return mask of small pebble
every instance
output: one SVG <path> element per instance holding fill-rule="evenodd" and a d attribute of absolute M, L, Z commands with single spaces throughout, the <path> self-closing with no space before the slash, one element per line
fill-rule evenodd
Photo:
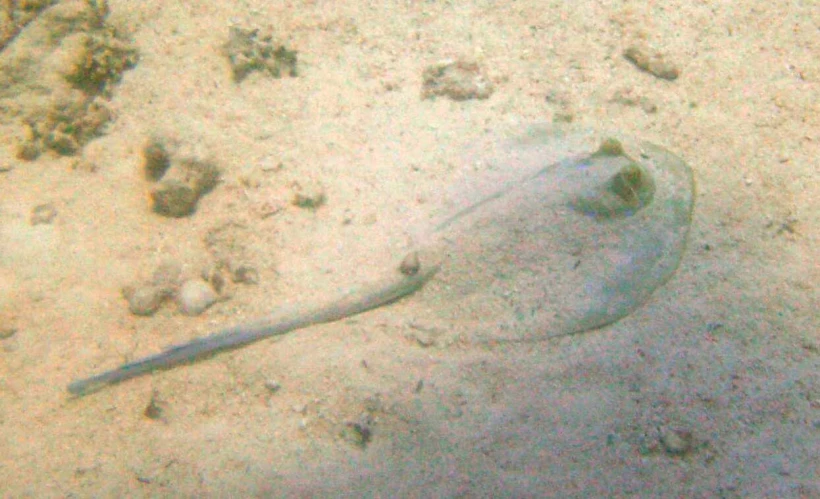
<path fill-rule="evenodd" d="M 693 436 L 691 431 L 679 428 L 663 428 L 661 431 L 660 440 L 666 452 L 669 454 L 678 456 L 683 455 L 691 451 L 693 442 Z"/>
<path fill-rule="evenodd" d="M 305 209 L 315 210 L 324 205 L 327 201 L 327 197 L 323 187 L 320 183 L 307 180 L 302 182 L 294 182 L 292 186 L 294 193 L 291 202 L 294 206 Z"/>
<path fill-rule="evenodd" d="M 680 69 L 674 64 L 666 59 L 663 54 L 652 50 L 647 47 L 640 45 L 634 45 L 627 48 L 624 52 L 624 57 L 640 69 L 658 78 L 672 81 L 677 79 L 680 74 Z"/>
<path fill-rule="evenodd" d="M 433 335 L 426 331 L 416 330 L 409 334 L 409 337 L 415 340 L 420 347 L 427 348 L 435 344 L 435 339 Z"/>
<path fill-rule="evenodd" d="M 405 256 L 400 265 L 399 269 L 401 273 L 407 276 L 412 276 L 417 274 L 420 268 L 420 262 L 417 251 L 414 251 Z"/>
<path fill-rule="evenodd" d="M 143 414 L 147 419 L 165 421 L 165 413 L 166 405 L 159 397 L 159 393 L 154 389 L 150 400 L 143 412 Z"/>
<path fill-rule="evenodd" d="M 626 106 L 633 107 L 639 107 L 648 114 L 656 113 L 659 107 L 650 99 L 637 93 L 634 88 L 626 88 L 616 91 L 610 101 Z"/>
<path fill-rule="evenodd" d="M 71 170 L 86 173 L 95 173 L 99 170 L 99 166 L 91 160 L 85 158 L 81 158 L 73 161 L 70 166 Z"/>
<path fill-rule="evenodd" d="M 158 138 L 152 138 L 145 146 L 143 150 L 144 168 L 146 178 L 153 181 L 157 181 L 161 179 L 170 166 L 170 156 L 163 140 Z"/>
<path fill-rule="evenodd" d="M 220 177 L 220 170 L 215 164 L 206 159 L 200 159 L 196 157 L 182 157 L 172 158 L 169 167 L 162 174 L 161 180 L 153 187 L 151 194 L 154 212 L 166 217 L 179 218 L 191 215 L 195 210 L 200 198 L 215 187 Z M 151 173 L 145 174 L 150 177 Z"/>
<path fill-rule="evenodd" d="M 203 269 L 200 275 L 203 280 L 211 285 L 212 288 L 219 294 L 221 294 L 225 285 L 225 279 L 222 273 L 222 266 L 217 264 L 211 265 Z"/>
<path fill-rule="evenodd" d="M 36 206 L 31 212 L 30 221 L 31 225 L 50 224 L 57 215 L 57 210 L 51 203 L 47 203 Z"/>
<path fill-rule="evenodd" d="M 151 195 L 153 202 L 153 208 L 155 212 L 164 216 L 179 218 L 187 216 L 193 213 L 200 195 L 189 186 L 177 181 L 168 181 L 161 184 L 152 191 Z"/>
<path fill-rule="evenodd" d="M 342 431 L 342 437 L 350 443 L 360 448 L 365 448 L 371 441 L 373 434 L 373 419 L 371 415 L 367 413 L 363 413 L 356 421 L 348 421 Z"/>
<path fill-rule="evenodd" d="M 218 295 L 210 285 L 201 279 L 191 279 L 183 283 L 177 294 L 176 299 L 179 310 L 184 314 L 190 316 L 195 316 L 200 314 L 218 300 Z"/>
<path fill-rule="evenodd" d="M 255 267 L 246 264 L 241 264 L 232 269 L 232 279 L 234 283 L 251 284 L 259 284 L 259 274 Z"/>
<path fill-rule="evenodd" d="M 130 312 L 135 315 L 142 316 L 151 316 L 158 310 L 162 303 L 168 295 L 166 290 L 163 287 L 151 285 L 143 285 L 141 286 L 127 286 L 122 289 L 122 295 L 128 302 Z"/>
<path fill-rule="evenodd" d="M 425 68 L 422 75 L 423 85 L 421 95 L 423 100 L 441 96 L 457 101 L 462 101 L 474 99 L 487 99 L 493 94 L 494 90 L 493 84 L 476 62 L 464 60 L 445 60 Z"/>

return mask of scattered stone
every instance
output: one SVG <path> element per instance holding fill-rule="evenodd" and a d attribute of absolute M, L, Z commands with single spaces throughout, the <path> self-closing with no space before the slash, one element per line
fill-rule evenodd
<path fill-rule="evenodd" d="M 142 285 L 138 286 L 125 286 L 122 290 L 123 297 L 127 300 L 130 312 L 135 315 L 142 316 L 151 316 L 158 310 L 164 301 L 170 294 L 167 288 L 154 285 Z"/>
<path fill-rule="evenodd" d="M 278 392 L 282 387 L 280 383 L 274 380 L 266 380 L 264 385 L 267 390 L 272 394 Z"/>
<path fill-rule="evenodd" d="M 820 353 L 820 337 L 811 333 L 810 331 L 804 331 L 799 339 L 801 348 L 806 350 L 815 354 Z"/>
<path fill-rule="evenodd" d="M 400 272 L 406 276 L 412 276 L 417 274 L 421 266 L 418 254 L 415 250 L 407 255 L 405 257 L 402 261 L 399 268 Z"/>
<path fill-rule="evenodd" d="M 172 261 L 164 261 L 153 272 L 150 281 L 126 286 L 122 290 L 122 294 L 128 303 L 130 312 L 135 315 L 144 316 L 151 316 L 160 308 L 165 301 L 176 293 L 179 287 L 182 270 L 181 265 Z"/>
<path fill-rule="evenodd" d="M 146 178 L 152 181 L 159 181 L 167 171 L 171 163 L 170 155 L 164 142 L 158 138 L 151 138 L 143 149 L 144 167 Z"/>
<path fill-rule="evenodd" d="M 800 234 L 798 228 L 800 221 L 796 216 L 789 212 L 785 217 L 778 221 L 770 220 L 764 227 L 768 229 L 776 228 L 772 237 L 784 235 L 787 237 L 790 236 L 795 236 Z"/>
<path fill-rule="evenodd" d="M 371 441 L 373 434 L 373 427 L 374 421 L 372 415 L 368 412 L 363 412 L 356 421 L 347 421 L 341 433 L 342 438 L 352 444 L 360 448 L 365 448 Z"/>
<path fill-rule="evenodd" d="M 544 97 L 545 101 L 546 102 L 564 109 L 570 109 L 572 106 L 572 97 L 570 93 L 564 90 L 555 88 L 551 88 L 546 93 Z"/>
<path fill-rule="evenodd" d="M 52 203 L 46 203 L 34 207 L 31 213 L 30 220 L 30 224 L 34 226 L 44 224 L 49 224 L 57 217 L 57 211 Z"/>
<path fill-rule="evenodd" d="M 264 183 L 265 173 L 261 168 L 247 167 L 247 165 L 239 175 L 238 180 L 239 184 L 244 187 L 250 189 L 257 189 Z"/>
<path fill-rule="evenodd" d="M 320 183 L 312 183 L 302 184 L 298 182 L 294 182 L 292 186 L 294 190 L 294 194 L 291 203 L 297 207 L 311 210 L 315 210 L 325 204 L 326 200 L 326 195 L 324 189 Z"/>
<path fill-rule="evenodd" d="M 575 114 L 575 107 L 571 93 L 557 88 L 549 89 L 545 96 L 545 102 L 557 108 L 553 117 L 553 122 L 558 123 L 570 123 L 574 120 Z"/>
<path fill-rule="evenodd" d="M 666 60 L 663 54 L 652 50 L 642 45 L 633 45 L 624 50 L 624 57 L 640 69 L 659 78 L 671 81 L 676 80 L 680 74 L 679 68 L 674 64 Z"/>
<path fill-rule="evenodd" d="M 283 45 L 275 42 L 272 34 L 266 33 L 261 35 L 259 29 L 246 29 L 238 27 L 231 27 L 229 33 L 229 39 L 223 47 L 223 51 L 230 63 L 234 81 L 238 83 L 242 81 L 253 71 L 264 71 L 275 78 L 279 78 L 284 74 L 293 77 L 297 77 L 297 52 L 288 49 Z"/>
<path fill-rule="evenodd" d="M 437 339 L 441 336 L 442 331 L 435 328 L 426 327 L 412 322 L 409 326 L 411 331 L 407 333 L 406 338 L 413 340 L 420 346 L 424 348 L 430 347 L 436 344 Z"/>
<path fill-rule="evenodd" d="M 415 330 L 411 335 L 412 339 L 416 341 L 418 345 L 424 348 L 427 348 L 435 344 L 435 336 L 426 331 Z"/>
<path fill-rule="evenodd" d="M 168 171 L 158 186 L 152 191 L 151 195 L 153 202 L 153 210 L 157 213 L 164 216 L 179 218 L 191 215 L 195 210 L 200 197 L 211 190 L 217 183 L 219 176 L 219 171 L 212 163 L 194 160 L 186 160 L 178 163 Z"/>
<path fill-rule="evenodd" d="M 366 397 L 363 402 L 364 410 L 369 414 L 373 414 L 379 412 L 383 412 L 386 410 L 385 406 L 385 402 L 383 401 L 381 393 L 378 392 Z"/>
<path fill-rule="evenodd" d="M 57 2 L 22 2 L 31 12 L 18 22 L 2 23 L 0 37 L 0 123 L 10 125 L 12 129 L 2 130 L 3 134 L 16 138 L 18 159 L 33 160 L 47 150 L 61 155 L 74 155 L 86 143 L 103 132 L 103 127 L 113 118 L 107 104 L 113 85 L 119 81 L 123 73 L 137 63 L 137 50 L 105 22 L 109 12 L 106 1 L 68 0 Z"/>
<path fill-rule="evenodd" d="M 200 276 L 205 282 L 209 283 L 214 290 L 219 294 L 221 294 L 226 283 L 223 274 L 223 265 L 218 263 L 209 266 L 203 269 Z"/>
<path fill-rule="evenodd" d="M 154 390 L 150 400 L 143 413 L 143 414 L 147 419 L 165 421 L 165 413 L 167 404 L 161 400 L 160 400 L 158 391 Z"/>
<path fill-rule="evenodd" d="M 660 435 L 660 441 L 664 449 L 668 454 L 676 456 L 681 456 L 690 452 L 693 447 L 693 437 L 692 432 L 686 429 L 678 428 L 667 428 L 661 428 Z"/>
<path fill-rule="evenodd" d="M 615 92 L 610 101 L 619 104 L 630 107 L 639 107 L 648 114 L 652 114 L 658 111 L 658 106 L 653 101 L 646 97 L 638 94 L 636 92 L 633 88 L 628 88 L 624 89 L 621 89 Z"/>
<path fill-rule="evenodd" d="M 188 216 L 194 212 L 200 198 L 214 188 L 219 181 L 220 171 L 211 161 L 196 156 L 181 154 L 176 151 L 171 152 L 171 144 L 155 137 L 143 148 L 144 170 L 147 178 L 159 183 L 151 192 L 154 212 L 167 217 L 179 218 Z"/>
<path fill-rule="evenodd" d="M 13 337 L 17 332 L 16 328 L 4 325 L 0 325 L 0 340 L 4 340 Z"/>
<path fill-rule="evenodd" d="M 70 165 L 71 170 L 74 171 L 86 173 L 96 173 L 99 168 L 97 163 L 86 158 L 80 158 L 72 161 Z"/>
<path fill-rule="evenodd" d="M 441 96 L 457 101 L 476 99 L 488 99 L 494 91 L 493 83 L 484 75 L 477 62 L 458 60 L 445 60 L 426 68 L 422 75 L 423 85 L 421 94 L 423 100 Z"/>
<path fill-rule="evenodd" d="M 259 274 L 256 268 L 247 264 L 240 264 L 232 269 L 232 279 L 234 283 L 249 284 L 255 285 L 259 283 Z"/>
<path fill-rule="evenodd" d="M 192 279 L 184 282 L 177 293 L 176 297 L 176 301 L 180 311 L 184 314 L 190 316 L 194 316 L 199 315 L 218 300 L 218 296 L 215 290 L 208 283 L 201 279 Z"/>

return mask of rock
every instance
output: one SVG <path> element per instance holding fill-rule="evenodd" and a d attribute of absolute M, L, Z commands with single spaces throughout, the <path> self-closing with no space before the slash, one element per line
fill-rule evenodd
<path fill-rule="evenodd" d="M 49 224 L 57 217 L 57 211 L 52 203 L 47 203 L 36 206 L 31 212 L 30 221 L 31 225 Z"/>
<path fill-rule="evenodd" d="M 222 294 L 226 283 L 226 281 L 223 275 L 223 264 L 217 263 L 208 266 L 202 270 L 200 277 L 206 282 L 210 284 L 217 294 Z"/>
<path fill-rule="evenodd" d="M 373 430 L 374 420 L 371 414 L 364 412 L 359 416 L 358 420 L 346 422 L 341 432 L 342 438 L 351 444 L 362 449 L 366 447 L 371 441 L 373 434 Z"/>
<path fill-rule="evenodd" d="M 399 267 L 399 271 L 406 276 L 412 276 L 417 274 L 420 268 L 421 264 L 418 256 L 418 252 L 414 251 L 404 257 Z"/>
<path fill-rule="evenodd" d="M 187 216 L 194 212 L 200 198 L 215 187 L 219 180 L 220 172 L 215 164 L 199 155 L 191 153 L 187 154 L 178 152 L 178 147 L 171 141 L 155 137 L 150 140 L 143 149 L 143 168 L 147 179 L 158 182 L 151 193 L 154 212 L 167 217 L 179 218 Z"/>
<path fill-rule="evenodd" d="M 311 210 L 315 210 L 325 204 L 327 198 L 323 186 L 317 182 L 308 181 L 304 182 L 294 182 L 292 186 L 294 193 L 291 203 L 297 207 Z"/>
<path fill-rule="evenodd" d="M 626 106 L 633 107 L 639 107 L 648 114 L 652 114 L 657 112 L 658 106 L 649 98 L 638 94 L 633 88 L 625 88 L 619 90 L 614 93 L 610 101 Z"/>
<path fill-rule="evenodd" d="M 471 61 L 455 60 L 445 60 L 426 68 L 423 73 L 422 99 L 429 99 L 438 96 L 444 96 L 456 101 L 461 101 L 473 99 L 487 99 L 492 95 L 494 88 L 490 80 L 485 76 L 477 63 Z"/>
<path fill-rule="evenodd" d="M 160 399 L 159 394 L 156 390 L 154 390 L 148 404 L 143 412 L 144 417 L 152 420 L 167 421 L 165 416 L 167 407 L 167 403 Z"/>
<path fill-rule="evenodd" d="M 17 329 L 13 327 L 4 324 L 0 324 L 0 340 L 4 340 L 13 337 L 17 333 Z"/>
<path fill-rule="evenodd" d="M 642 45 L 633 45 L 624 50 L 624 57 L 640 69 L 656 77 L 667 80 L 672 81 L 678 78 L 680 74 L 679 68 L 674 64 L 666 60 L 663 54 L 652 50 Z"/>
<path fill-rule="evenodd" d="M 219 176 L 219 170 L 211 162 L 192 160 L 187 160 L 172 165 L 157 187 L 152 191 L 153 209 L 157 214 L 175 218 L 185 217 L 193 213 L 201 196 L 211 190 L 217 183 Z"/>
<path fill-rule="evenodd" d="M 234 283 L 251 284 L 259 284 L 259 273 L 256 268 L 248 264 L 240 264 L 231 269 L 232 273 L 232 279 Z"/>
<path fill-rule="evenodd" d="M 665 451 L 670 455 L 681 456 L 690 452 L 693 446 L 693 437 L 692 432 L 686 429 L 678 428 L 667 428 L 661 428 L 660 441 Z"/>
<path fill-rule="evenodd" d="M 177 305 L 183 314 L 191 316 L 195 316 L 200 314 L 218 300 L 218 296 L 214 289 L 207 283 L 201 279 L 191 279 L 183 283 L 176 296 Z"/>
<path fill-rule="evenodd" d="M 152 181 L 157 181 L 162 178 L 170 166 L 171 158 L 166 146 L 162 139 L 154 137 L 147 143 L 143 149 L 143 156 L 144 162 L 143 166 L 146 178 Z"/>
<path fill-rule="evenodd" d="M 150 285 L 142 285 L 138 286 L 127 286 L 122 289 L 123 296 L 128 302 L 130 312 L 135 315 L 142 316 L 151 316 L 157 311 L 169 294 L 166 288 L 160 286 Z"/>

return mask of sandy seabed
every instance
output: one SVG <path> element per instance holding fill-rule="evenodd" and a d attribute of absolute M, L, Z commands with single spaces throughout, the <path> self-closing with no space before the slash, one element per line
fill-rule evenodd
<path fill-rule="evenodd" d="M 0 164 L 0 492 L 7 497 L 217 496 L 524 497 L 557 496 L 818 497 L 820 426 L 818 255 L 820 143 L 820 8 L 813 2 L 536 2 L 222 2 L 211 0 L 176 2 L 110 0 L 107 21 L 132 43 L 139 57 L 105 96 L 113 121 L 73 152 L 65 144 L 21 160 L 15 120 L 5 120 Z M 565 338 L 523 343 L 477 344 L 422 319 L 435 291 L 353 318 L 300 331 L 180 369 L 160 372 L 74 400 L 65 392 L 68 382 L 226 326 L 264 315 L 284 302 L 311 302 L 367 278 L 402 254 L 407 221 L 475 165 L 464 160 L 470 143 L 491 132 L 569 119 L 580 126 L 611 129 L 663 145 L 685 159 L 695 173 L 697 193 L 689 244 L 677 273 L 635 313 L 606 328 Z M 184 316 L 167 302 L 151 317 L 134 316 L 122 296 L 123 286 L 150 278 L 154 269 L 175 261 L 184 277 L 223 271 L 225 261 L 248 265 L 257 284 L 226 282 L 221 300 L 197 317 Z M 221 181 L 201 199 L 193 216 L 171 219 L 152 212 L 144 168 L 145 145 L 158 137 L 219 167 Z M 299 56 L 296 77 L 255 70 L 237 83 L 224 50 L 233 26 L 270 31 Z M 475 62 L 493 91 L 479 99 L 422 98 L 425 69 L 446 59 Z M 643 71 L 623 55 L 633 46 L 649 47 L 680 74 Z"/>

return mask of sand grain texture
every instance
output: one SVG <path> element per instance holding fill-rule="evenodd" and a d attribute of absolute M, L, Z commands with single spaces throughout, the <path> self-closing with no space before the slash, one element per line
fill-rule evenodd
<path fill-rule="evenodd" d="M 45 150 L 32 162 L 16 158 L 14 143 L 0 143 L 0 332 L 0 373 L 0 487 L 6 496 L 238 496 L 323 495 L 531 496 L 650 495 L 808 497 L 820 495 L 817 464 L 820 343 L 817 314 L 820 93 L 820 11 L 810 2 L 739 1 L 732 4 L 564 2 L 384 2 L 377 5 L 256 2 L 134 2 L 110 0 L 107 20 L 134 43 L 139 62 L 108 90 L 113 121 L 69 157 Z M 537 342 L 474 343 L 428 312 L 438 296 L 423 288 L 416 299 L 223 355 L 204 363 L 145 377 L 76 401 L 64 395 L 69 381 L 269 312 L 277 304 L 302 296 L 318 300 L 377 276 L 404 255 L 415 214 L 434 206 L 446 187 L 489 167 L 464 159 L 470 144 L 491 132 L 568 118 L 581 127 L 610 129 L 666 147 L 691 165 L 698 186 L 688 247 L 676 275 L 633 314 L 596 332 Z M 259 271 L 256 285 L 227 282 L 227 297 L 196 318 L 163 307 L 150 319 L 131 315 L 120 289 L 168 260 L 179 262 L 186 279 L 197 277 L 204 268 L 248 265 Z M 141 151 L 156 136 L 169 137 L 220 167 L 221 180 L 189 217 L 171 220 L 152 213 Z M 223 50 L 232 25 L 269 30 L 298 55 L 298 76 L 277 79 L 255 71 L 236 84 Z M 476 61 L 495 89 L 485 100 L 421 99 L 424 68 L 447 59 Z M 674 82 L 641 71 L 622 55 L 635 44 L 650 46 L 680 71 Z M 208 233 L 223 227 L 239 227 L 216 258 L 206 242 Z M 294 194 L 320 184 L 323 203 L 312 209 L 292 205 Z M 57 215 L 31 226 L 32 210 L 47 203 Z"/>

